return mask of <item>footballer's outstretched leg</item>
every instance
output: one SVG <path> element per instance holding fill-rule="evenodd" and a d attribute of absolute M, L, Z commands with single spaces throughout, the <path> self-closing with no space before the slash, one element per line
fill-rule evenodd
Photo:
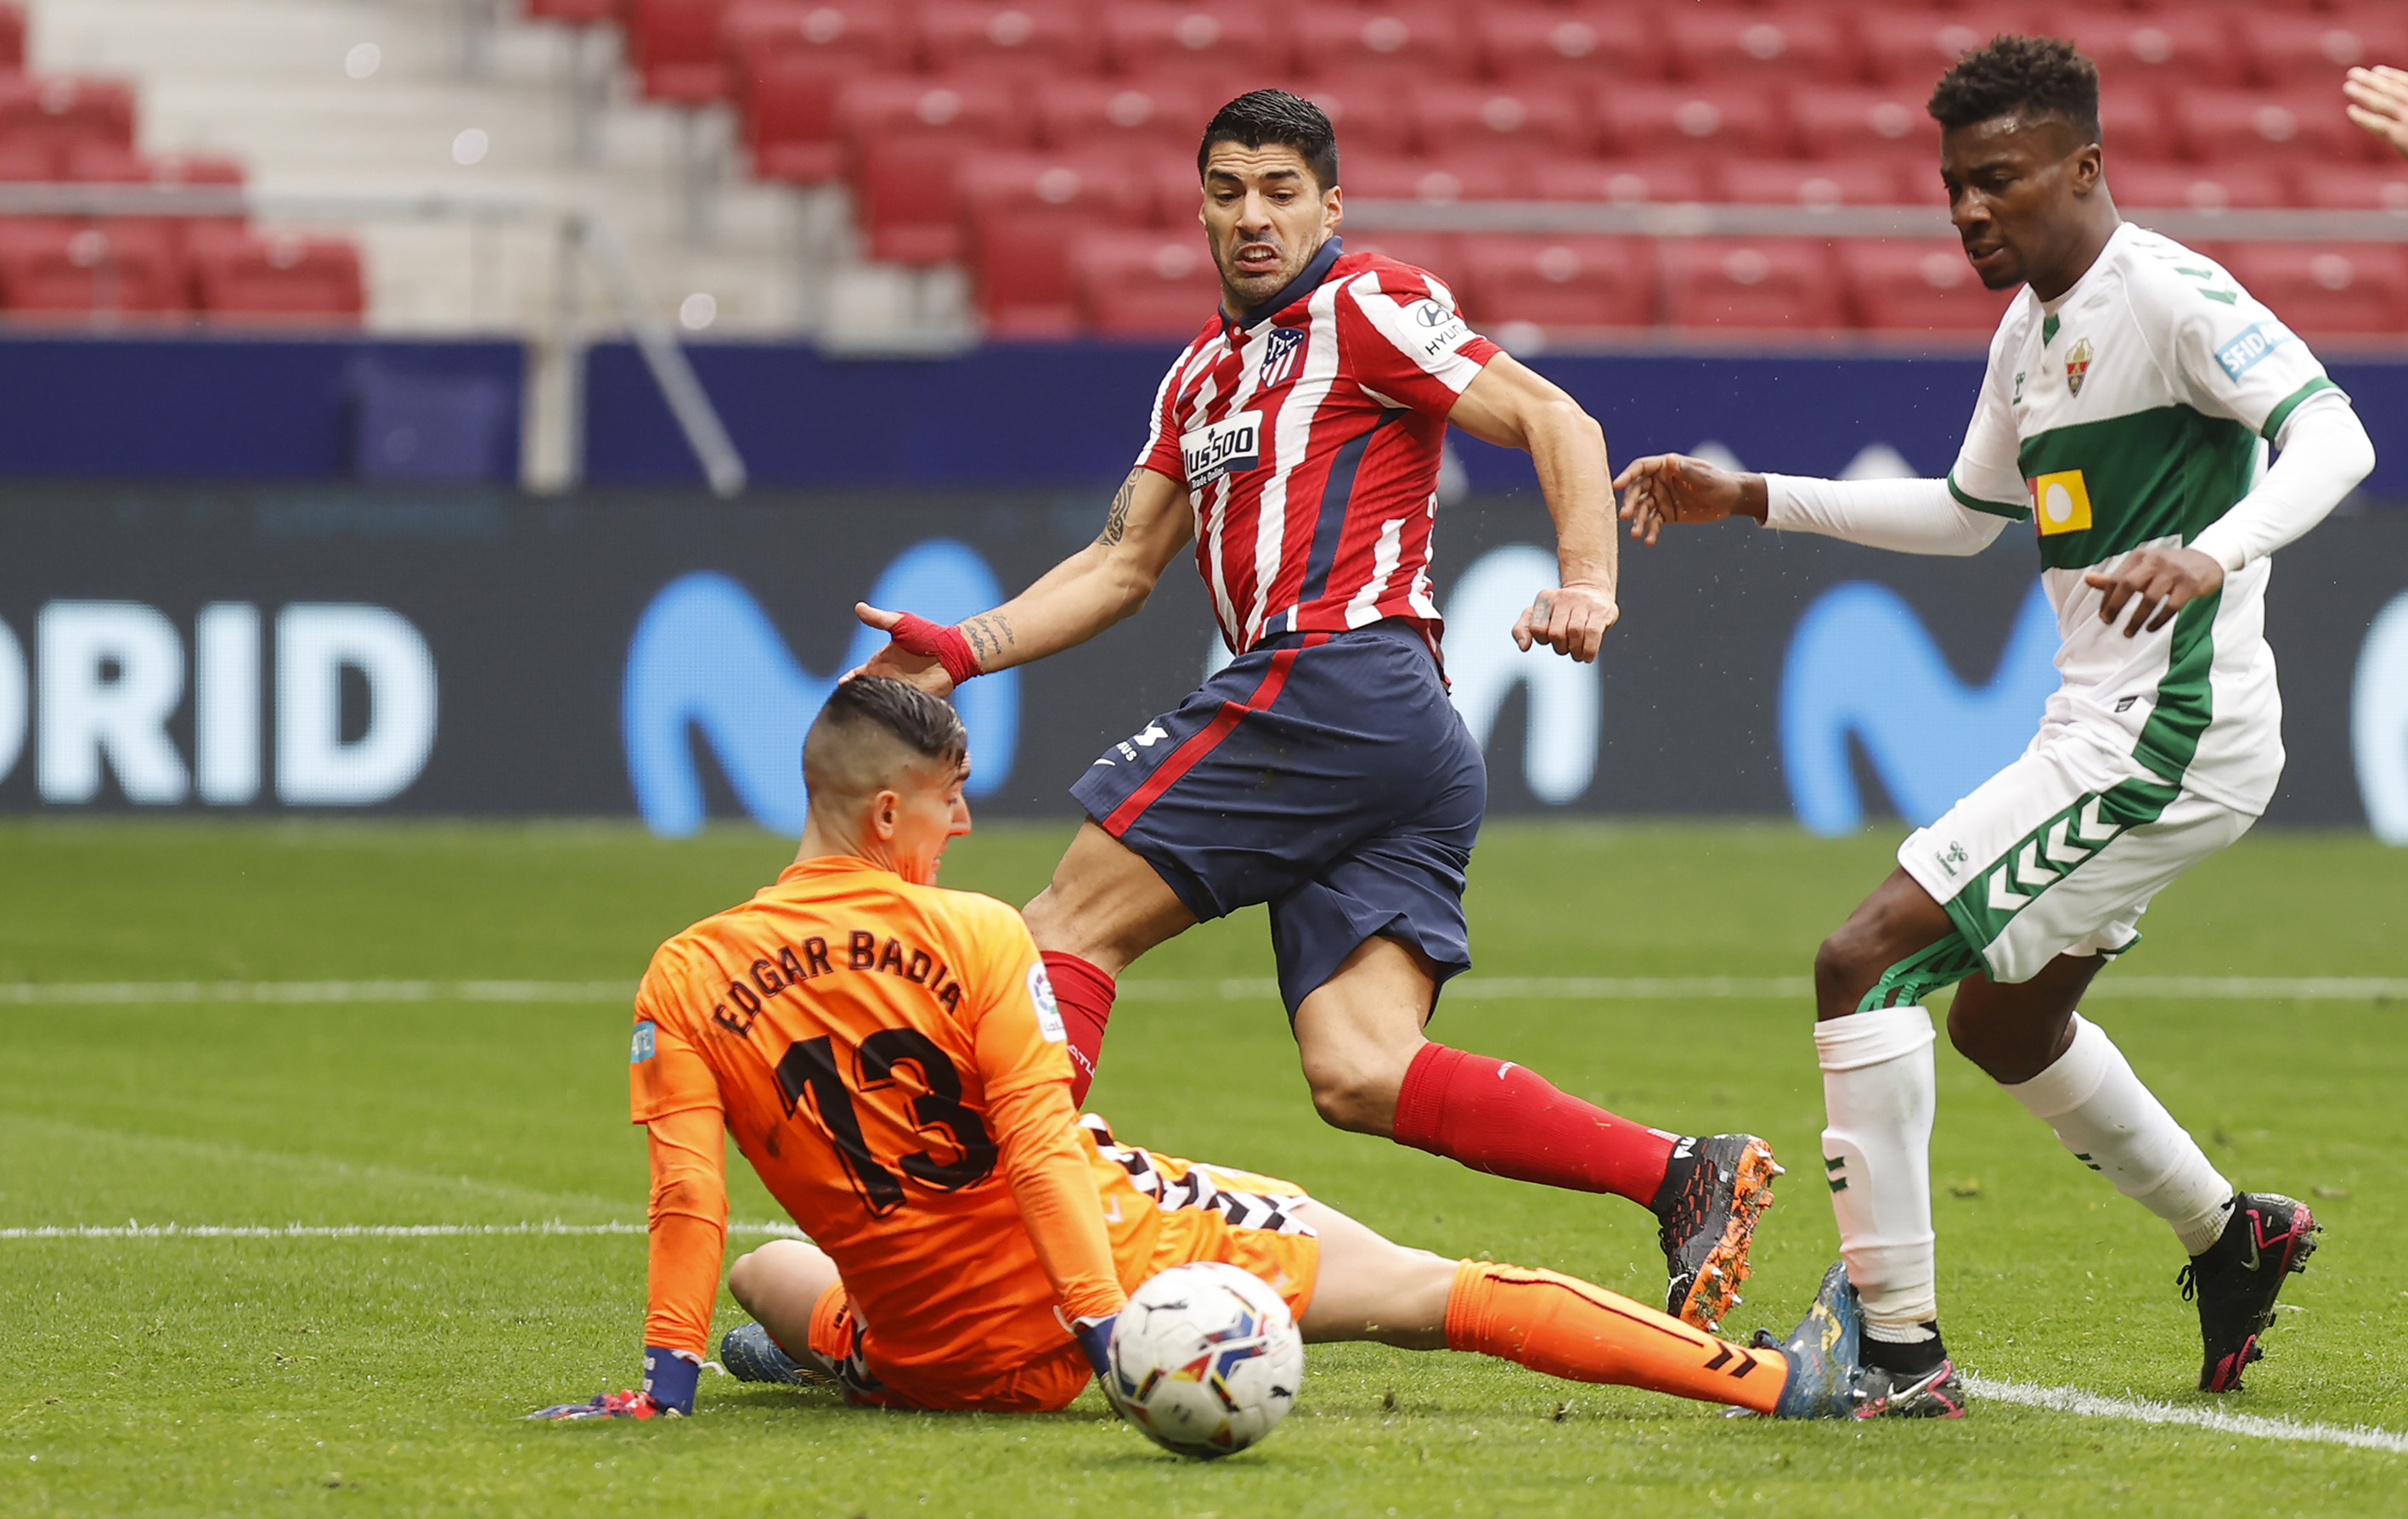
<path fill-rule="evenodd" d="M 1784 1341 L 1762 1332 L 1750 1346 L 1728 1342 L 1598 1286 L 1555 1271 L 1478 1260 L 1456 1261 L 1396 1244 L 1315 1199 L 1304 1206 L 1321 1238 L 1321 1260 L 1313 1296 L 1299 1324 L 1308 1341 L 1371 1340 L 1410 1349 L 1449 1349 L 1494 1355 L 1568 1381 L 1627 1385 L 1783 1417 L 1836 1419 L 1854 1412 L 1859 1341 L 1857 1301 L 1835 1265 L 1803 1323 Z"/>

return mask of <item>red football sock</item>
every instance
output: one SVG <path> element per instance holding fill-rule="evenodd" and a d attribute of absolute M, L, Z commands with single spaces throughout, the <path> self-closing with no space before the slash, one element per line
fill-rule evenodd
<path fill-rule="evenodd" d="M 1493 1174 L 1574 1190 L 1612 1193 L 1649 1207 L 1664 1181 L 1676 1137 L 1632 1123 L 1562 1092 L 1527 1068 L 1429 1042 L 1417 1053 L 1400 1088 L 1393 1133 L 1396 1141 L 1457 1160 L 1468 1167 Z"/>
<path fill-rule="evenodd" d="M 1115 980 L 1083 959 L 1067 953 L 1048 951 L 1041 955 L 1064 1023 L 1073 1071 L 1072 1095 L 1074 1105 L 1082 1105 L 1093 1080 L 1115 995 Z"/>

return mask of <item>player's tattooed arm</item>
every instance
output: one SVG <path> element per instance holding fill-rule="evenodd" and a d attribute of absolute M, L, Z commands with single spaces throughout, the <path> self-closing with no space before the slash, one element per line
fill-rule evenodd
<path fill-rule="evenodd" d="M 1116 547 L 1124 541 L 1126 534 L 1130 510 L 1141 477 L 1153 472 L 1141 469 L 1133 471 L 1117 491 L 1110 507 L 1104 527 L 1095 541 L 1096 545 L 1108 549 Z"/>
<path fill-rule="evenodd" d="M 996 668 L 995 660 L 1009 647 L 1017 647 L 1018 639 L 1008 617 L 999 609 L 973 617 L 959 624 L 960 630 L 969 643 L 982 668 Z"/>
<path fill-rule="evenodd" d="M 1170 560 L 1193 537 L 1193 516 L 1180 483 L 1142 466 L 1130 474 L 1114 497 L 1103 531 L 1095 541 L 1069 556 L 1005 605 L 975 615 L 944 632 L 960 639 L 977 666 L 961 678 L 1022 666 L 1087 640 L 1140 609 Z M 896 676 L 944 695 L 956 684 L 932 651 L 911 648 L 893 641 L 855 672 Z M 900 620 L 899 613 L 864 605 L 856 612 L 870 626 L 893 632 Z"/>

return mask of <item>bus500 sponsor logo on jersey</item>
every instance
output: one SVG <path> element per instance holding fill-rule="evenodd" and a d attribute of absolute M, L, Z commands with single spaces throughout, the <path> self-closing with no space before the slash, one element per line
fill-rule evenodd
<path fill-rule="evenodd" d="M 206 605 L 193 618 L 189 652 L 183 629 L 157 608 L 131 601 L 54 600 L 32 619 L 33 660 L 8 623 L 0 621 L 0 781 L 15 768 L 32 731 L 36 792 L 45 804 L 83 804 L 100 799 L 104 769 L 133 804 L 244 806 L 263 799 L 269 779 L 264 731 L 273 711 L 273 798 L 287 807 L 357 807 L 386 801 L 407 790 L 423 772 L 438 731 L 436 667 L 424 638 L 406 618 L 380 606 L 296 602 L 277 610 L 271 627 L 256 603 L 229 601 Z M 364 721 L 347 724 L 343 694 L 347 677 L 366 697 Z M 192 738 L 190 760 L 168 730 L 190 698 Z"/>

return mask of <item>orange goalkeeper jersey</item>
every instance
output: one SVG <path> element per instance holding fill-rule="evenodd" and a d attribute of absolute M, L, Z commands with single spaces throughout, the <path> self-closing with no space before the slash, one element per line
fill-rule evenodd
<path fill-rule="evenodd" d="M 633 1121 L 654 1125 L 654 1248 L 648 1343 L 699 1350 L 718 1281 L 719 1227 L 704 1238 L 664 1234 L 664 1212 L 704 1218 L 690 1203 L 664 1209 L 664 1186 L 701 1183 L 725 1217 L 716 1143 L 665 1152 L 663 1133 L 695 1131 L 676 1115 L 714 1111 L 773 1196 L 838 1266 L 855 1308 L 890 1351 L 921 1362 L 1057 1353 L 1070 1339 L 1054 1307 L 1072 1315 L 1114 1311 L 1122 1300 L 1089 1160 L 1076 1139 L 1062 1027 L 1038 953 L 1019 914 L 987 896 L 913 884 L 857 858 L 825 857 L 796 863 L 749 901 L 686 929 L 657 951 L 638 995 L 630 1071 Z M 681 1257 L 664 1262 L 662 1241 L 673 1238 Z"/>

